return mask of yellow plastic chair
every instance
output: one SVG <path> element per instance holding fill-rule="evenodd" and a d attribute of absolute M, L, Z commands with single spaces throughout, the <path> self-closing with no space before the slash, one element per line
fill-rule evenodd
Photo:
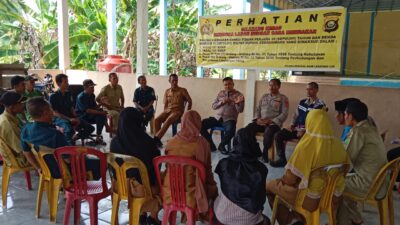
<path fill-rule="evenodd" d="M 31 185 L 30 171 L 34 171 L 35 169 L 27 162 L 26 161 L 27 166 L 23 168 L 15 157 L 14 153 L 8 145 L 4 140 L 0 138 L 0 152 L 3 158 L 4 163 L 3 164 L 2 186 L 2 204 L 3 208 L 6 208 L 7 204 L 7 196 L 9 181 L 11 175 L 17 172 L 25 172 L 25 176 L 27 181 L 28 189 L 28 190 L 32 190 Z"/>
<path fill-rule="evenodd" d="M 113 168 L 115 177 L 112 177 L 112 204 L 111 225 L 118 225 L 118 215 L 119 205 L 121 200 L 127 200 L 129 208 L 129 225 L 138 225 L 142 206 L 146 202 L 154 198 L 153 197 L 149 180 L 147 170 L 143 162 L 136 158 L 132 156 L 128 156 L 120 154 L 111 153 L 107 153 L 107 161 L 109 165 Z M 145 193 L 144 197 L 133 197 L 130 192 L 130 186 L 128 178 L 126 176 L 127 171 L 133 168 L 138 169 L 144 188 Z"/>
<path fill-rule="evenodd" d="M 274 225 L 276 221 L 276 217 L 278 206 L 278 204 L 282 204 L 303 216 L 307 225 L 320 225 L 320 213 L 328 213 L 329 225 L 336 225 L 336 215 L 332 202 L 334 195 L 336 185 L 340 177 L 344 178 L 349 169 L 349 164 L 338 164 L 336 165 L 330 165 L 318 168 L 313 170 L 311 174 L 309 184 L 313 178 L 324 179 L 325 186 L 324 186 L 318 207 L 315 211 L 311 212 L 307 210 L 302 207 L 304 198 L 308 191 L 308 189 L 303 189 L 298 192 L 294 205 L 289 203 L 277 195 L 276 196 L 274 202 L 272 215 L 271 224 Z"/>
<path fill-rule="evenodd" d="M 373 205 L 379 209 L 380 219 L 380 225 L 394 225 L 394 212 L 393 205 L 392 188 L 394 185 L 399 172 L 400 166 L 400 158 L 396 158 L 398 159 L 393 160 L 385 165 L 379 172 L 372 183 L 373 184 L 370 188 L 367 194 L 364 198 L 357 196 L 347 192 L 343 194 L 344 197 L 351 198 L 352 200 Z M 385 196 L 378 198 L 378 194 L 383 185 L 385 180 L 388 175 L 390 176 L 390 180 L 389 185 L 385 193 Z"/>
<path fill-rule="evenodd" d="M 36 205 L 36 217 L 39 218 L 40 216 L 42 198 L 43 192 L 47 192 L 47 196 L 50 214 L 50 220 L 52 223 L 56 223 L 58 205 L 58 201 L 60 189 L 63 182 L 61 178 L 60 179 L 56 179 L 51 176 L 50 170 L 43 158 L 47 155 L 54 155 L 55 150 L 44 146 L 40 146 L 39 151 L 36 151 L 32 146 L 32 152 L 36 159 L 41 169 L 41 171 L 38 191 Z"/>

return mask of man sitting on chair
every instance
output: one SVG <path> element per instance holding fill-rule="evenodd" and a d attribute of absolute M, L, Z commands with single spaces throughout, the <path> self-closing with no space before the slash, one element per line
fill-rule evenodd
<path fill-rule="evenodd" d="M 20 167 L 24 168 L 30 166 L 23 153 L 20 142 L 20 128 L 21 124 L 17 117 L 17 114 L 24 112 L 26 98 L 17 93 L 12 91 L 7 91 L 9 92 L 4 92 L 1 96 L 0 101 L 5 107 L 4 113 L 0 115 L 0 139 L 9 146 Z M 7 154 L 3 154 L 3 149 L 0 145 L 0 152 L 3 157 L 4 161 L 8 166 L 12 166 Z"/>
<path fill-rule="evenodd" d="M 294 114 L 291 126 L 287 129 L 283 129 L 275 134 L 274 138 L 277 154 L 279 158 L 278 160 L 270 163 L 271 166 L 276 167 L 281 167 L 285 166 L 287 162 L 285 155 L 285 141 L 287 141 L 298 138 L 300 139 L 305 133 L 305 123 L 308 112 L 314 109 L 321 109 L 325 107 L 325 103 L 317 97 L 317 95 L 319 88 L 318 84 L 314 82 L 309 82 L 306 89 L 307 91 L 307 98 L 301 100 Z"/>
<path fill-rule="evenodd" d="M 346 138 L 344 144 L 351 161 L 354 171 L 355 172 L 346 176 L 344 193 L 349 193 L 361 197 L 365 197 L 368 193 L 368 191 L 373 184 L 372 182 L 377 174 L 383 166 L 387 163 L 385 146 L 377 130 L 368 120 L 368 108 L 362 101 L 350 101 L 347 105 L 344 115 L 346 125 L 351 126 L 351 129 Z M 345 196 L 339 205 L 337 216 L 337 224 L 343 225 L 362 224 L 363 222 L 362 218 L 357 206 L 357 202 Z M 388 187 L 388 180 L 386 180 L 383 185 L 376 198 L 379 199 L 385 194 Z"/>
<path fill-rule="evenodd" d="M 272 145 L 274 136 L 276 132 L 280 131 L 281 127 L 283 123 L 287 118 L 288 114 L 288 109 L 289 105 L 287 97 L 279 92 L 280 86 L 281 88 L 281 83 L 279 79 L 271 79 L 269 82 L 269 87 L 270 93 L 264 94 L 260 100 L 258 105 L 256 109 L 256 119 L 252 120 L 255 122 L 249 124 L 250 129 L 254 129 L 254 133 L 259 132 L 263 132 L 263 158 L 265 162 L 268 162 L 268 150 Z"/>
<path fill-rule="evenodd" d="M 124 95 L 122 87 L 118 84 L 119 80 L 117 74 L 113 72 L 109 74 L 109 80 L 110 84 L 107 85 L 102 88 L 100 92 L 96 98 L 96 101 L 101 105 L 105 107 L 105 109 L 112 118 L 113 129 L 112 133 L 116 133 L 117 128 L 118 126 L 119 114 L 124 107 Z"/>
<path fill-rule="evenodd" d="M 30 144 L 34 145 L 35 151 L 40 151 L 40 146 L 44 146 L 53 149 L 66 146 L 68 145 L 64 135 L 59 131 L 56 128 L 52 123 L 54 114 L 48 102 L 42 97 L 33 97 L 27 101 L 26 107 L 34 122 L 26 124 L 21 131 L 21 145 L 28 160 L 37 170 L 41 169 L 33 154 Z M 58 164 L 53 154 L 47 154 L 43 158 L 50 170 L 51 176 L 54 178 L 61 178 L 61 174 L 59 170 Z M 97 159 L 88 158 L 86 161 L 86 166 L 87 170 L 92 172 L 94 179 L 100 179 L 99 168 L 99 160 Z"/>
<path fill-rule="evenodd" d="M 138 77 L 138 83 L 141 85 L 135 90 L 134 95 L 133 102 L 135 106 L 143 116 L 143 128 L 147 127 L 149 121 L 153 118 L 155 111 L 153 105 L 153 104 L 156 99 L 155 93 L 153 88 L 149 86 L 147 86 L 147 81 L 145 76 L 143 75 L 142 75 Z"/>
<path fill-rule="evenodd" d="M 55 125 L 63 129 L 63 133 L 69 145 L 74 145 L 76 140 L 80 138 L 86 138 L 94 131 L 94 127 L 85 121 L 78 118 L 75 112 L 72 101 L 72 96 L 68 89 L 69 85 L 68 80 L 68 76 L 64 74 L 58 74 L 55 78 L 59 89 L 50 96 L 49 101 L 54 112 L 55 117 L 54 120 Z M 75 128 L 79 132 L 75 136 Z"/>
<path fill-rule="evenodd" d="M 218 111 L 216 116 L 207 118 L 202 121 L 201 135 L 207 140 L 210 145 L 211 151 L 216 151 L 216 147 L 212 139 L 211 135 L 208 131 L 208 129 L 218 126 L 224 127 L 224 135 L 218 148 L 224 155 L 230 150 L 230 146 L 231 140 L 235 134 L 238 115 L 239 113 L 243 112 L 244 106 L 244 96 L 238 91 L 234 87 L 234 83 L 232 77 L 227 77 L 223 79 L 224 89 L 219 92 L 216 98 L 212 104 L 212 108 Z M 225 147 L 228 146 L 228 149 Z"/>
<path fill-rule="evenodd" d="M 67 146 L 68 144 L 65 137 L 52 123 L 54 114 L 51 108 L 49 103 L 42 97 L 34 97 L 29 99 L 26 105 L 27 111 L 31 116 L 34 122 L 26 124 L 21 131 L 21 140 L 20 144 L 24 150 L 24 154 L 33 167 L 40 171 L 40 167 L 33 154 L 30 144 L 33 144 L 36 148 L 34 149 L 38 150 L 40 146 L 45 146 L 54 149 L 60 147 Z M 50 170 L 50 172 L 53 178 L 61 178 L 61 176 L 56 159 L 53 155 L 45 155 L 44 159 Z"/>
<path fill-rule="evenodd" d="M 95 100 L 94 89 L 95 84 L 91 79 L 87 79 L 83 81 L 84 91 L 79 94 L 77 98 L 76 105 L 76 112 L 80 119 L 85 121 L 90 124 L 96 124 L 96 144 L 104 145 L 106 144 L 103 140 L 102 133 L 103 129 L 107 122 L 107 112 L 100 109 Z"/>
<path fill-rule="evenodd" d="M 164 98 L 164 110 L 155 120 L 155 134 L 154 139 L 158 147 L 162 147 L 161 139 L 169 128 L 169 126 L 181 118 L 185 110 L 185 102 L 187 102 L 187 110 L 190 110 L 192 107 L 192 100 L 187 90 L 184 88 L 178 86 L 178 76 L 175 74 L 171 74 L 169 77 L 169 82 L 171 87 L 165 91 Z M 161 123 L 163 125 L 161 128 Z"/>

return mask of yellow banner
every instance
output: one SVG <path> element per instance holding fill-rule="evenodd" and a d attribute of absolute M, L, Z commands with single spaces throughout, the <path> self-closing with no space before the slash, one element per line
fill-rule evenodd
<path fill-rule="evenodd" d="M 342 37 L 345 23 L 346 9 L 342 7 L 329 7 L 325 8 L 277 11 L 258 14 L 223 15 L 200 17 L 196 53 L 197 66 L 227 68 L 264 68 L 282 70 L 325 71 L 340 71 L 341 59 Z"/>

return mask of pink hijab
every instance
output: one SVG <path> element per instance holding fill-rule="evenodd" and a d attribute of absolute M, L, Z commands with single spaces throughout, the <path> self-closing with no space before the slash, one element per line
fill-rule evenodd
<path fill-rule="evenodd" d="M 197 142 L 197 146 L 195 159 L 203 163 L 206 169 L 207 167 L 207 163 L 212 163 L 207 161 L 210 159 L 210 151 L 209 146 L 206 140 L 200 135 L 201 123 L 201 117 L 197 111 L 192 110 L 188 110 L 183 114 L 181 122 L 181 129 L 176 136 L 176 138 L 186 142 Z M 201 182 L 200 177 L 196 174 L 196 188 L 195 193 L 197 204 L 198 211 L 202 213 L 208 211 L 208 200 L 206 192 L 204 187 Z"/>

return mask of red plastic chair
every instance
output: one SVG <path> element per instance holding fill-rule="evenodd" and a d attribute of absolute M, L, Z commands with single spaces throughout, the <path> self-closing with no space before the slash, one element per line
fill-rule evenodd
<path fill-rule="evenodd" d="M 71 208 L 74 204 L 74 224 L 79 224 L 80 218 L 81 200 L 84 199 L 89 202 L 90 214 L 90 225 L 98 225 L 98 203 L 101 199 L 105 198 L 111 194 L 111 192 L 107 185 L 106 180 L 107 160 L 105 154 L 95 149 L 83 147 L 68 146 L 56 149 L 55 154 L 63 177 L 67 177 L 66 173 L 69 173 L 64 163 L 67 162 L 70 166 L 70 174 L 72 182 L 70 185 L 65 185 L 64 189 L 65 189 L 66 204 L 64 214 L 64 225 L 68 225 Z M 87 156 L 94 156 L 100 160 L 100 171 L 101 179 L 98 181 L 87 181 L 86 171 L 87 172 L 85 163 L 87 159 Z"/>
<path fill-rule="evenodd" d="M 163 200 L 164 204 L 163 205 L 164 212 L 163 216 L 162 225 L 167 225 L 169 220 L 169 224 L 176 224 L 176 214 L 178 211 L 186 213 L 187 219 L 187 225 L 194 225 L 196 220 L 197 208 L 192 208 L 186 205 L 185 192 L 184 166 L 191 166 L 196 168 L 202 182 L 204 185 L 205 179 L 205 169 L 204 165 L 200 162 L 196 160 L 186 157 L 176 156 L 160 156 L 153 159 L 153 163 L 156 173 L 157 180 L 160 187 L 160 192 L 163 199 L 163 196 L 163 188 L 160 171 L 161 166 L 162 162 L 166 164 L 167 170 L 169 170 L 169 178 L 165 177 L 165 179 L 169 179 L 170 183 L 171 193 L 171 203 L 166 204 L 164 198 Z M 210 209 L 209 222 L 212 225 L 212 220 L 213 214 L 212 209 Z"/>

